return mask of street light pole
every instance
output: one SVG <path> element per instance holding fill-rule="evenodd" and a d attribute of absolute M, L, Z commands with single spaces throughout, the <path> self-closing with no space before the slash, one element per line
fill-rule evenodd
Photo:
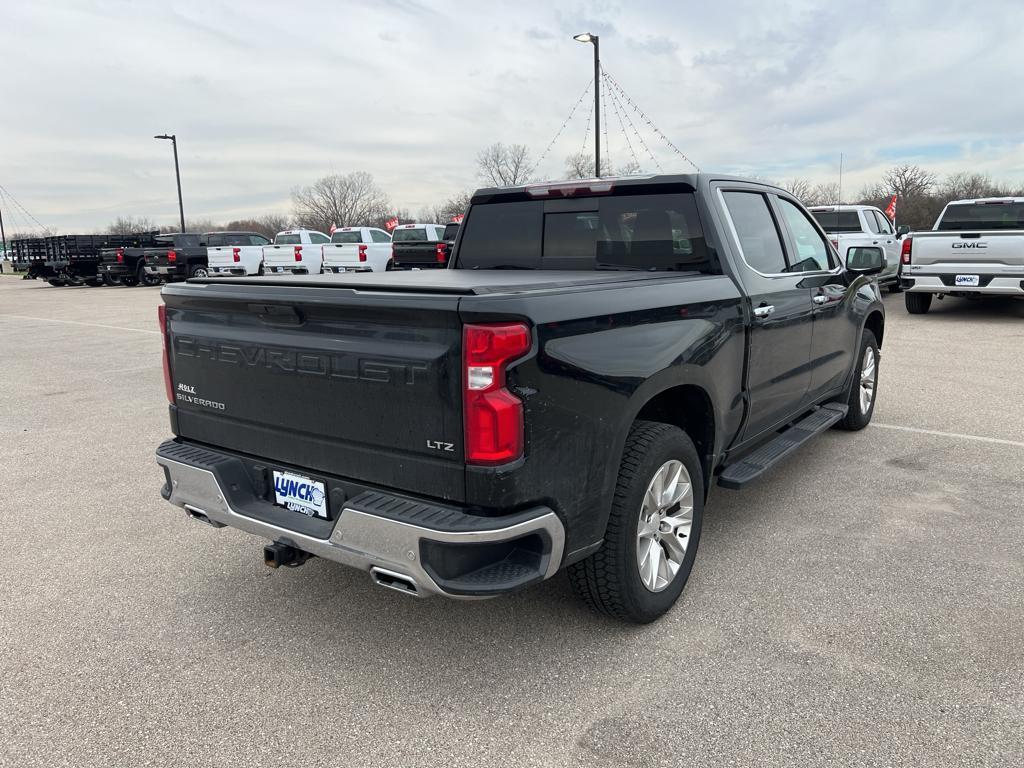
<path fill-rule="evenodd" d="M 176 144 L 176 135 L 165 135 L 160 135 L 154 136 L 155 139 L 170 140 L 172 144 L 175 168 L 179 207 L 181 233 L 185 233 L 185 222 L 183 210 L 183 204 L 181 186 L 179 165 Z"/>
<path fill-rule="evenodd" d="M 599 178 L 601 174 L 600 167 L 600 85 L 601 81 L 599 47 L 599 36 L 588 33 L 577 34 L 573 39 L 580 42 L 593 44 L 594 58 L 594 106 L 595 128 L 595 177 Z"/>

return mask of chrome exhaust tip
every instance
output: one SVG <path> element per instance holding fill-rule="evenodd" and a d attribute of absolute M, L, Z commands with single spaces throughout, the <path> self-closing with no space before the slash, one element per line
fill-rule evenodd
<path fill-rule="evenodd" d="M 377 585 L 413 596 L 422 596 L 417 584 L 414 579 L 406 575 L 374 566 L 370 571 L 372 578 Z"/>

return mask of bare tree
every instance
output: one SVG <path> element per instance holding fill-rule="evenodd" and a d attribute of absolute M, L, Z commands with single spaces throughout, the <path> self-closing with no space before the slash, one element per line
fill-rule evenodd
<path fill-rule="evenodd" d="M 477 157 L 478 169 L 478 176 L 491 186 L 501 187 L 521 185 L 527 182 L 531 164 L 528 150 L 526 146 L 521 144 L 514 144 L 508 145 L 498 142 L 487 147 L 479 152 Z"/>
<path fill-rule="evenodd" d="M 807 196 L 799 198 L 807 205 L 836 205 L 840 204 L 840 190 L 838 182 L 827 182 L 815 185 L 811 188 Z"/>
<path fill-rule="evenodd" d="M 235 220 L 227 223 L 224 228 L 228 231 L 255 232 L 272 239 L 277 233 L 290 228 L 287 217 L 280 214 L 268 214 L 260 217 Z"/>
<path fill-rule="evenodd" d="M 126 235 L 135 233 L 156 231 L 158 227 L 155 222 L 147 217 L 120 216 L 106 228 L 106 234 L 121 235 Z"/>
<path fill-rule="evenodd" d="M 882 185 L 890 194 L 895 193 L 901 198 L 907 200 L 928 195 L 935 186 L 936 178 L 934 174 L 926 171 L 918 166 L 903 164 L 895 167 L 886 172 L 883 178 Z"/>
<path fill-rule="evenodd" d="M 991 177 L 986 174 L 960 172 L 948 176 L 938 189 L 939 196 L 948 200 L 963 199 L 972 199 L 999 195 L 1001 190 L 992 181 Z"/>
<path fill-rule="evenodd" d="M 814 185 L 809 180 L 802 178 L 794 178 L 780 184 L 782 188 L 788 191 L 799 200 L 806 203 L 810 199 L 814 189 Z"/>
<path fill-rule="evenodd" d="M 571 179 L 594 178 L 595 163 L 593 154 L 585 151 L 581 151 L 576 153 L 568 155 L 565 160 L 565 179 Z M 602 164 L 602 176 L 627 176 L 639 173 L 642 169 L 636 160 L 631 160 L 622 165 L 616 167 L 609 163 Z"/>
<path fill-rule="evenodd" d="M 426 206 L 420 210 L 419 218 L 420 222 L 446 223 L 451 221 L 456 215 L 464 213 L 468 207 L 472 192 L 464 191 L 451 197 L 439 205 Z"/>
<path fill-rule="evenodd" d="M 292 193 L 295 222 L 300 226 L 327 231 L 333 224 L 339 226 L 364 226 L 372 222 L 388 218 L 390 202 L 387 196 L 375 183 L 371 174 L 360 171 L 342 175 L 325 176 L 309 186 L 296 188 Z"/>

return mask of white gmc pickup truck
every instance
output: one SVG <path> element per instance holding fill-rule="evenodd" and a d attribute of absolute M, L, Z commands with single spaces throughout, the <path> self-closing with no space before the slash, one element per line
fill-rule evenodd
<path fill-rule="evenodd" d="M 906 309 L 913 314 L 927 313 L 934 295 L 972 296 L 983 295 L 1024 296 L 1024 198 L 985 198 L 950 202 L 940 215 L 931 231 L 913 233 L 903 238 L 901 250 L 901 286 L 905 292 Z"/>

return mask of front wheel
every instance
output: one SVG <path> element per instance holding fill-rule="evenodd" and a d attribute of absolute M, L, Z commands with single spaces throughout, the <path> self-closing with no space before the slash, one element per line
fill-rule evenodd
<path fill-rule="evenodd" d="M 847 401 L 848 411 L 843 420 L 837 425 L 841 428 L 851 431 L 860 430 L 867 426 L 872 417 L 877 393 L 879 362 L 879 347 L 872 331 L 865 329 L 863 333 L 858 357 Z"/>
<path fill-rule="evenodd" d="M 923 293 L 907 292 L 904 294 L 906 310 L 911 314 L 923 314 L 928 312 L 932 301 L 932 294 L 928 293 Z"/>
<path fill-rule="evenodd" d="M 701 466 L 693 443 L 682 429 L 658 422 L 637 421 L 633 424 L 626 442 L 603 544 L 598 551 L 567 569 L 574 591 L 594 610 L 632 623 L 648 623 L 660 617 L 673 606 L 686 584 L 694 562 L 701 532 L 704 496 Z"/>

